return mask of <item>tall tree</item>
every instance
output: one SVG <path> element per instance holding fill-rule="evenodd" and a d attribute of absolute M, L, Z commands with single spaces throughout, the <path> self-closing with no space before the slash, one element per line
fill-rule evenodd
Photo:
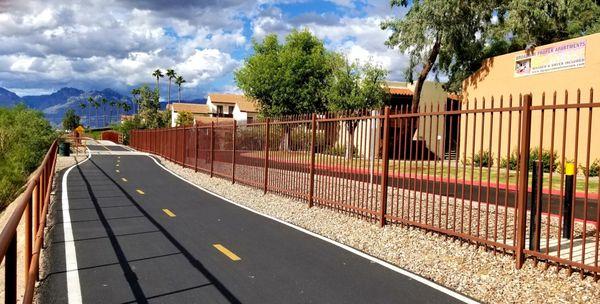
<path fill-rule="evenodd" d="M 138 114 L 139 113 L 140 101 L 139 97 L 140 93 L 140 88 L 135 88 L 131 90 L 132 100 L 132 104 L 134 108 L 134 113 Z"/>
<path fill-rule="evenodd" d="M 79 104 L 80 112 L 80 116 L 81 118 L 84 114 L 85 110 L 87 106 L 86 102 L 85 101 L 81 101 Z M 89 117 L 87 119 L 89 120 Z M 88 125 L 89 123 L 89 122 L 88 120 Z"/>
<path fill-rule="evenodd" d="M 181 103 L 181 88 L 182 84 L 188 82 L 180 75 L 175 78 L 175 83 L 177 84 L 178 88 L 178 102 Z"/>
<path fill-rule="evenodd" d="M 75 111 L 72 109 L 68 109 L 65 113 L 62 121 L 63 129 L 66 130 L 71 131 L 78 127 L 80 124 L 80 116 L 76 115 Z"/>
<path fill-rule="evenodd" d="M 109 124 L 113 123 L 112 122 L 112 115 L 114 111 L 116 106 L 117 106 L 117 101 L 113 100 L 112 99 L 109 103 L 110 107 L 109 116 Z"/>
<path fill-rule="evenodd" d="M 506 13 L 504 16 L 505 22 L 496 23 L 497 34 L 497 40 L 504 40 L 510 36 L 510 43 L 513 49 L 521 49 L 550 43 L 594 33 L 600 32 L 600 1 L 596 0 L 509 0 L 505 6 Z"/>
<path fill-rule="evenodd" d="M 493 23 L 494 15 L 506 0 L 483 0 L 475 1 L 453 0 L 391 0 L 391 7 L 409 7 L 408 11 L 404 17 L 384 21 L 381 28 L 392 32 L 385 44 L 391 47 L 397 47 L 400 52 L 405 53 L 409 56 L 409 63 L 406 73 L 406 78 L 413 83 L 417 74 L 412 104 L 419 105 L 423 84 L 432 70 L 436 74 L 441 71 L 450 74 L 470 66 L 481 61 L 480 55 L 486 44 L 486 36 L 487 30 Z"/>
<path fill-rule="evenodd" d="M 93 99 L 92 105 L 95 109 L 96 119 L 96 127 L 100 126 L 99 125 L 99 113 L 98 109 L 99 109 L 101 104 L 95 99 Z"/>
<path fill-rule="evenodd" d="M 333 70 L 331 63 L 332 53 L 325 49 L 323 42 L 306 30 L 302 31 L 293 30 L 285 39 L 285 43 L 281 44 L 275 34 L 267 35 L 262 42 L 255 41 L 253 46 L 254 54 L 245 60 L 244 66 L 235 72 L 235 80 L 246 96 L 256 99 L 260 107 L 261 114 L 268 117 L 295 114 L 318 112 L 326 109 L 326 102 L 324 91 L 327 85 L 327 78 Z"/>
<path fill-rule="evenodd" d="M 159 86 L 159 79 L 165 77 L 160 69 L 156 69 L 152 74 L 156 79 L 156 89 L 158 92 L 160 91 Z"/>
<path fill-rule="evenodd" d="M 87 105 L 88 111 L 87 115 L 88 125 L 89 126 L 91 127 L 91 108 L 92 108 L 94 104 L 94 100 L 90 95 L 87 100 Z"/>
<path fill-rule="evenodd" d="M 384 80 L 388 72 L 380 67 L 370 64 L 360 65 L 358 62 L 350 63 L 344 58 L 339 55 L 335 62 L 335 69 L 328 79 L 328 88 L 325 95 L 328 101 L 327 106 L 329 110 L 336 112 L 343 112 L 347 115 L 352 116 L 359 115 L 362 110 L 371 109 L 380 109 L 389 99 L 389 94 L 385 88 L 385 84 Z M 350 119 L 345 121 L 347 135 L 346 151 L 345 156 L 348 160 L 352 157 L 354 149 L 354 133 L 359 121 Z"/>
<path fill-rule="evenodd" d="M 106 109 L 108 102 L 108 101 L 105 97 L 101 98 L 101 104 L 102 110 L 103 122 L 102 127 L 106 126 Z"/>
<path fill-rule="evenodd" d="M 170 104 L 171 98 L 171 88 L 172 80 L 176 79 L 177 76 L 176 72 L 172 69 L 167 69 L 166 76 L 167 76 L 169 81 L 168 88 L 168 103 L 166 104 Z"/>

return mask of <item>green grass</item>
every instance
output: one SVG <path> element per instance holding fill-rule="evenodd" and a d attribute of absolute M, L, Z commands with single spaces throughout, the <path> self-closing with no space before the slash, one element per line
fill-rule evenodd
<path fill-rule="evenodd" d="M 508 177 L 506 168 L 500 168 L 499 175 L 497 167 L 492 167 L 488 171 L 487 167 L 480 168 L 476 166 L 467 165 L 463 167 L 463 164 L 459 159 L 458 168 L 456 168 L 456 160 L 450 161 L 450 170 L 448 167 L 448 160 L 443 161 L 437 161 L 437 166 L 435 161 L 415 161 L 391 160 L 389 166 L 389 171 L 393 174 L 410 174 L 417 177 L 430 175 L 440 178 L 447 179 L 449 172 L 451 179 L 455 179 L 469 181 L 480 181 L 485 185 L 489 181 L 492 186 L 498 183 L 503 186 L 507 184 L 512 187 L 517 186 L 517 171 L 508 170 Z M 337 166 L 347 169 L 359 169 L 368 170 L 371 166 L 369 159 L 359 158 L 346 159 L 344 156 L 335 156 L 318 153 L 314 156 L 316 165 Z M 286 161 L 309 164 L 310 160 L 310 154 L 306 151 L 269 151 L 270 159 L 276 159 Z M 543 189 L 561 190 L 561 174 L 554 172 L 550 183 L 550 173 L 543 173 Z M 600 177 L 590 177 L 588 180 L 588 190 L 590 194 L 598 194 L 600 182 Z M 583 176 L 577 176 L 576 192 L 584 192 L 586 187 L 586 178 Z M 376 158 L 374 165 L 375 170 L 380 172 L 382 168 L 382 162 Z M 254 151 L 243 154 L 247 156 L 262 157 L 262 152 Z M 531 183 L 531 172 L 528 179 Z"/>

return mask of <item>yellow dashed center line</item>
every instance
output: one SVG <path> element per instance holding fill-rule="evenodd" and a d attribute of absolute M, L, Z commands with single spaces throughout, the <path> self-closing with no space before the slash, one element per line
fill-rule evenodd
<path fill-rule="evenodd" d="M 229 258 L 234 261 L 238 261 L 242 259 L 241 258 L 226 248 L 220 244 L 213 244 L 213 248 L 214 247 Z"/>
<path fill-rule="evenodd" d="M 145 192 L 139 189 L 136 189 L 136 192 L 142 195 L 146 194 L 145 193 Z"/>
<path fill-rule="evenodd" d="M 129 181 L 125 178 L 121 178 L 123 182 L 126 182 Z"/>
<path fill-rule="evenodd" d="M 176 216 L 173 212 L 168 209 L 162 209 L 162 211 L 168 215 L 170 217 L 176 217 Z"/>
<path fill-rule="evenodd" d="M 116 170 L 115 169 L 116 173 L 120 173 L 120 170 Z"/>
<path fill-rule="evenodd" d="M 116 167 L 119 167 L 119 164 L 117 162 Z"/>

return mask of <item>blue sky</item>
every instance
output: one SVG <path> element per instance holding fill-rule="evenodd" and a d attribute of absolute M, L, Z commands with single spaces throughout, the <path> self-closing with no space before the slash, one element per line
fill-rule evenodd
<path fill-rule="evenodd" d="M 22 1 L 10 0 L 0 2 L 0 86 L 22 95 L 35 95 L 51 92 L 66 86 L 89 90 L 110 87 L 125 93 L 133 86 L 155 83 L 150 72 L 157 68 L 173 68 L 188 81 L 183 90 L 184 99 L 202 98 L 209 92 L 239 92 L 232 75 L 250 53 L 252 39 L 260 40 L 269 33 L 275 33 L 282 38 L 293 29 L 308 29 L 324 41 L 327 48 L 343 53 L 351 60 L 376 62 L 390 71 L 389 79 L 400 80 L 407 61 L 404 55 L 383 45 L 389 34 L 379 28 L 382 20 L 403 15 L 400 9 L 390 9 L 388 0 L 374 1 L 333 0 L 327 1 L 297 0 L 263 1 L 219 0 L 192 1 L 188 0 L 161 1 L 157 0 L 86 0 Z M 161 85 L 162 95 L 166 96 L 166 80 Z"/>

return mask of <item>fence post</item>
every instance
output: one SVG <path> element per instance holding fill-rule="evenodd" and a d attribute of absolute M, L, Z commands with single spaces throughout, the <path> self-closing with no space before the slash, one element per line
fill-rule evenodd
<path fill-rule="evenodd" d="M 232 184 L 235 184 L 235 179 L 236 151 L 236 134 L 237 124 L 236 120 L 234 120 L 232 130 L 233 128 L 232 137 L 232 146 L 233 144 L 232 151 Z"/>
<path fill-rule="evenodd" d="M 5 276 L 5 303 L 16 303 L 17 295 L 17 236 L 16 232 L 11 240 L 6 252 L 5 257 L 5 270 L 4 268 Z"/>
<path fill-rule="evenodd" d="M 525 258 L 523 251 L 525 247 L 526 217 L 528 191 L 529 161 L 530 146 L 531 126 L 531 112 L 532 96 L 529 94 L 524 96 L 524 102 L 522 107 L 521 136 L 520 134 L 521 146 L 519 161 L 519 179 L 517 205 L 517 226 L 515 256 L 516 254 L 516 268 L 518 269 L 522 268 Z"/>
<path fill-rule="evenodd" d="M 26 207 L 24 215 L 25 217 L 25 246 L 23 254 L 24 254 L 24 261 L 23 263 L 24 267 L 23 272 L 24 286 L 26 286 L 29 278 L 29 268 L 32 255 L 32 208 L 35 201 L 34 195 L 32 191 L 31 197 Z"/>
<path fill-rule="evenodd" d="M 213 177 L 214 159 L 214 122 L 211 122 L 210 135 L 210 157 L 211 161 L 210 170 L 210 175 L 211 179 Z"/>
<path fill-rule="evenodd" d="M 316 150 L 315 152 L 316 146 L 315 148 L 316 141 L 315 136 L 316 138 L 316 115 L 314 112 L 312 115 L 311 127 L 312 131 L 311 140 L 310 153 L 310 177 L 309 200 L 309 208 L 313 207 L 314 201 L 314 194 L 315 174 L 315 158 Z"/>
<path fill-rule="evenodd" d="M 564 195 L 563 216 L 563 228 L 562 232 L 563 238 L 570 239 L 571 237 L 571 230 L 573 219 L 571 209 L 572 211 L 573 193 L 575 167 L 573 163 L 565 163 L 565 191 Z"/>
<path fill-rule="evenodd" d="M 187 142 L 187 137 L 186 135 L 187 131 L 187 127 L 182 127 L 183 135 L 183 142 L 182 161 L 182 165 L 185 169 L 186 166 L 187 150 L 188 147 Z"/>
<path fill-rule="evenodd" d="M 381 191 L 380 202 L 381 206 L 380 215 L 380 226 L 384 226 L 386 222 L 386 218 L 385 218 L 387 206 L 387 202 L 389 163 L 389 122 L 390 108 L 386 106 L 384 112 L 383 135 L 382 158 L 383 162 L 383 166 L 381 174 Z"/>
<path fill-rule="evenodd" d="M 533 161 L 532 180 L 531 202 L 530 207 L 531 210 L 530 213 L 529 250 L 540 251 L 541 221 L 541 202 L 543 179 L 543 163 L 538 160 Z"/>
<path fill-rule="evenodd" d="M 266 121 L 265 142 L 265 151 L 264 172 L 264 194 L 266 194 L 268 189 L 268 177 L 269 157 L 269 140 L 270 124 L 270 120 L 268 117 Z"/>
<path fill-rule="evenodd" d="M 195 128 L 194 132 L 195 136 L 195 142 L 194 140 L 195 146 L 195 152 L 194 171 L 197 172 L 198 154 L 198 125 L 196 125 Z"/>

